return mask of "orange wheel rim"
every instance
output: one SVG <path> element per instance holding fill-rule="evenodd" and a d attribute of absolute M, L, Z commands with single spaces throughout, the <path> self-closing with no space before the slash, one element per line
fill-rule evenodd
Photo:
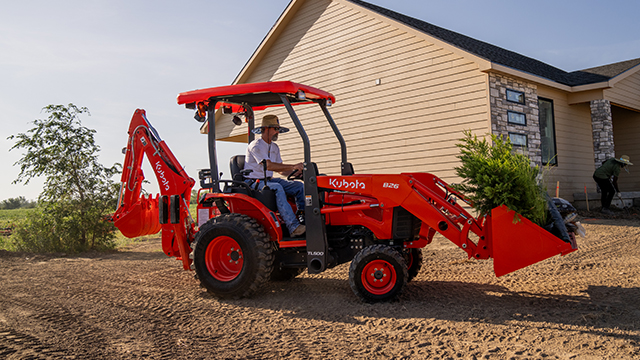
<path fill-rule="evenodd" d="M 395 268 L 388 262 L 383 260 L 378 259 L 371 262 L 366 265 L 361 275 L 362 284 L 369 293 L 376 295 L 383 295 L 391 291 L 395 286 L 397 279 Z"/>
<path fill-rule="evenodd" d="M 236 278 L 242 270 L 244 258 L 242 250 L 237 241 L 230 237 L 226 236 L 220 236 L 213 239 L 207 248 L 205 254 L 205 264 L 210 274 L 217 280 L 227 282 Z"/>

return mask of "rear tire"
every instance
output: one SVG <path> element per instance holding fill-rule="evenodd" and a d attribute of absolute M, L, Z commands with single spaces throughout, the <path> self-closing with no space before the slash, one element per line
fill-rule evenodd
<path fill-rule="evenodd" d="M 389 301 L 397 297 L 402 291 L 408 280 L 408 271 L 406 262 L 402 255 L 397 250 L 390 246 L 384 245 L 373 245 L 366 248 L 357 253 L 350 265 L 349 274 L 349 282 L 352 289 L 357 296 L 364 301 L 371 302 Z"/>
<path fill-rule="evenodd" d="M 273 248 L 265 232 L 255 219 L 243 214 L 225 214 L 214 218 L 205 223 L 196 234 L 193 255 L 193 261 L 197 277 L 205 288 L 212 294 L 220 298 L 237 298 L 250 296 L 259 290 L 268 280 L 271 274 L 273 266 Z"/>

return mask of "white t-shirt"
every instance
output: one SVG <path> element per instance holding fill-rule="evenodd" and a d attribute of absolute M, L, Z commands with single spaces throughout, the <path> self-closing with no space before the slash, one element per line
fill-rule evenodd
<path fill-rule="evenodd" d="M 265 159 L 269 159 L 272 163 L 282 163 L 279 147 L 274 141 L 268 144 L 261 138 L 256 139 L 248 145 L 245 157 L 245 164 L 244 169 L 254 170 L 245 177 L 255 179 L 263 179 L 264 175 L 263 166 L 260 162 Z M 273 171 L 267 170 L 267 177 L 273 177 Z"/>

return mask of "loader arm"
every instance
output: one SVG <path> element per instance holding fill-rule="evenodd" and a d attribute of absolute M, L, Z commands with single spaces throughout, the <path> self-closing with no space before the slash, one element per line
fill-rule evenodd
<path fill-rule="evenodd" d="M 193 240 L 195 225 L 189 212 L 189 205 L 191 197 L 191 191 L 196 181 L 189 177 L 168 147 L 148 121 L 144 110 L 137 109 L 132 117 L 128 132 L 129 136 L 126 148 L 117 210 L 112 216 L 115 226 L 128 238 L 154 234 L 162 229 L 162 245 L 164 254 L 182 261 L 185 271 L 190 268 L 189 254 L 191 250 L 189 245 Z M 145 153 L 156 176 L 160 190 L 160 195 L 156 197 L 141 195 L 142 183 L 145 178 L 142 169 L 142 164 Z"/>
<path fill-rule="evenodd" d="M 418 240 L 405 243 L 404 247 L 424 247 L 429 243 L 436 231 L 466 252 L 469 258 L 482 259 L 494 258 L 494 274 L 501 276 L 556 255 L 565 255 L 577 249 L 569 242 L 564 241 L 506 207 L 502 206 L 494 208 L 490 214 L 482 214 L 476 219 L 455 200 L 467 201 L 463 195 L 458 193 L 448 184 L 433 174 L 425 173 L 404 173 L 399 175 L 379 175 L 319 176 L 317 180 L 319 187 L 372 197 L 377 200 L 356 205 L 328 207 L 322 208 L 321 213 L 329 215 L 334 212 L 357 212 L 367 208 L 379 208 L 391 214 L 394 207 L 402 207 L 421 221 L 421 228 Z M 378 239 L 391 239 L 392 221 L 386 221 L 376 225 L 374 221 L 363 225 L 374 225 L 369 228 Z"/>

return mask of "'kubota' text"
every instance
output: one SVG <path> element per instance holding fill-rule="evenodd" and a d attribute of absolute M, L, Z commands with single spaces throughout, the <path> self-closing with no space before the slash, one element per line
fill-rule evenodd
<path fill-rule="evenodd" d="M 353 181 L 348 181 L 345 179 L 338 179 L 332 178 L 334 179 L 329 179 L 329 185 L 335 188 L 340 189 L 363 190 L 367 187 L 366 186 L 364 182 L 361 182 L 357 180 Z"/>
<path fill-rule="evenodd" d="M 165 190 L 168 191 L 170 190 L 169 182 L 166 178 L 162 169 L 161 162 L 159 161 L 157 161 L 155 165 L 155 170 L 158 175 L 159 178 L 164 186 Z"/>

